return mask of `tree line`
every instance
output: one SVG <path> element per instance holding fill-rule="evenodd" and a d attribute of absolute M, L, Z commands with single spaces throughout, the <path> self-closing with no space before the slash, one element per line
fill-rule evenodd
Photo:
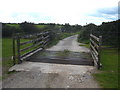
<path fill-rule="evenodd" d="M 36 23 L 26 22 L 27 21 L 20 23 L 2 23 L 2 36 L 5 37 L 10 37 L 15 33 L 30 34 L 46 31 L 51 31 L 54 39 L 54 35 L 57 39 L 58 33 L 62 33 L 66 32 L 67 33 L 71 33 L 80 32 L 78 39 L 79 42 L 86 41 L 86 43 L 89 43 L 90 33 L 92 33 L 97 36 L 98 36 L 102 35 L 103 39 L 102 38 L 103 44 L 103 45 L 118 46 L 118 29 L 120 21 L 120 20 L 115 20 L 117 21 L 108 22 L 104 22 L 100 25 L 98 26 L 94 24 L 91 23 L 84 26 L 78 25 L 79 24 L 74 25 L 70 25 L 69 23 L 62 24 L 48 23 L 42 23 L 34 24 Z M 42 29 L 41 27 L 42 25 Z M 37 27 L 38 26 L 40 27 Z"/>
<path fill-rule="evenodd" d="M 119 42 L 118 39 L 119 38 L 118 35 L 118 29 L 120 21 L 120 20 L 115 20 L 117 21 L 107 22 L 103 22 L 101 25 L 97 26 L 95 24 L 91 24 L 93 23 L 83 26 L 79 35 L 79 40 L 77 41 L 87 41 L 85 42 L 89 43 L 90 33 L 95 34 L 93 35 L 100 36 L 101 34 L 102 38 L 102 41 L 103 45 L 112 46 L 118 47 Z"/>
<path fill-rule="evenodd" d="M 27 21 L 20 23 L 2 23 L 2 36 L 5 37 L 11 37 L 14 33 L 18 33 L 27 34 L 36 33 L 46 31 L 51 31 L 56 33 L 61 32 L 67 32 L 71 33 L 79 31 L 82 26 L 80 25 L 69 25 L 69 23 L 63 24 L 48 23 L 41 23 L 37 24 L 29 22 L 25 22 Z M 39 25 L 37 26 L 41 25 L 45 25 L 44 26 L 43 28 L 39 27 L 36 26 Z"/>

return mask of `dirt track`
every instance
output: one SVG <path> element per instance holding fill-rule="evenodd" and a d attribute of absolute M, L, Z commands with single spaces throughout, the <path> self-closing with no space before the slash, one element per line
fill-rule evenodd
<path fill-rule="evenodd" d="M 88 49 L 84 47 L 78 46 L 83 43 L 78 43 L 77 40 L 77 36 L 79 35 L 75 35 L 70 37 L 69 37 L 62 40 L 56 45 L 50 48 L 49 48 L 45 50 L 52 51 L 62 51 L 66 49 L 70 51 L 77 52 L 89 52 L 89 49 Z"/>
<path fill-rule="evenodd" d="M 16 70 L 17 71 L 21 71 L 11 76 L 7 79 L 3 81 L 3 87 L 8 88 L 99 88 L 99 86 L 92 76 L 91 74 L 94 69 L 94 67 L 92 66 L 72 65 L 58 64 L 45 63 L 35 62 L 23 62 L 22 64 L 16 65 L 11 68 L 10 67 L 10 71 Z M 89 52 L 89 50 L 88 49 L 84 47 L 80 47 L 76 40 L 77 39 L 77 35 L 70 37 L 65 39 L 61 41 L 55 46 L 52 47 L 46 50 L 53 51 L 61 51 L 65 49 L 67 49 L 71 51 L 78 52 Z"/>

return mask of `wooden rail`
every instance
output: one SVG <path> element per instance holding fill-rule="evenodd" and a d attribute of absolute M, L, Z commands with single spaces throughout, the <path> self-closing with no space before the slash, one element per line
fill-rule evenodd
<path fill-rule="evenodd" d="M 95 35 L 91 34 L 90 35 L 90 47 L 91 55 L 94 61 L 94 65 L 99 69 L 101 68 L 102 64 L 100 62 L 100 55 L 102 42 L 102 36 L 96 37 Z"/>
<path fill-rule="evenodd" d="M 43 33 L 39 33 L 30 35 L 25 35 L 23 36 L 19 34 L 13 36 L 13 63 L 16 64 L 16 60 L 18 60 L 18 63 L 22 63 L 23 60 L 27 58 L 41 50 L 44 49 L 44 48 L 48 43 L 50 39 L 50 37 L 49 32 L 41 32 Z M 27 40 L 27 41 L 22 42 L 21 43 L 22 39 Z"/>

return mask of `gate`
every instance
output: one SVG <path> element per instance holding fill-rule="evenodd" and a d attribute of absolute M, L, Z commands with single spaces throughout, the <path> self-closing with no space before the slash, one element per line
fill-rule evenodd
<path fill-rule="evenodd" d="M 102 40 L 102 36 L 96 37 L 95 35 L 91 34 L 90 35 L 90 49 L 91 55 L 94 61 L 94 65 L 99 69 L 101 68 L 102 64 L 100 62 L 100 56 L 101 50 Z"/>
<path fill-rule="evenodd" d="M 39 51 L 44 49 L 44 48 L 48 43 L 50 39 L 50 37 L 49 32 L 41 32 L 43 33 L 39 33 L 28 35 L 20 35 L 19 33 L 13 36 L 13 62 L 14 64 L 18 63 L 22 63 L 22 61 L 31 56 Z"/>

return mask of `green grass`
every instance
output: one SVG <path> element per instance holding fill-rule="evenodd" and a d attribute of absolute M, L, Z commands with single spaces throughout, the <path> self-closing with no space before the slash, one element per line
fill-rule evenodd
<path fill-rule="evenodd" d="M 11 58 L 12 54 L 13 50 L 12 52 L 12 38 L 2 38 L 2 57 L 5 58 Z M 26 45 L 25 45 L 21 47 L 21 49 L 26 47 L 27 46 L 33 45 L 31 43 Z M 21 39 L 21 43 L 22 42 L 28 41 L 28 39 Z"/>
<path fill-rule="evenodd" d="M 85 45 L 80 45 L 78 46 L 83 46 L 87 48 L 90 48 L 90 45 L 88 44 L 83 44 Z"/>
<path fill-rule="evenodd" d="M 103 66 L 101 70 L 100 71 L 102 72 L 94 74 L 93 75 L 98 82 L 100 83 L 101 87 L 106 88 L 118 88 L 118 50 L 114 48 L 115 49 L 106 49 L 102 50 L 101 55 L 101 62 Z M 120 54 L 119 55 L 120 57 Z"/>
<path fill-rule="evenodd" d="M 18 24 L 7 24 L 8 26 L 17 27 L 15 28 L 20 28 L 20 25 Z"/>
<path fill-rule="evenodd" d="M 12 65 L 13 67 L 13 60 L 11 58 L 13 54 L 12 47 L 12 38 L 2 38 L 2 60 L 3 58 L 2 64 L 3 70 L 3 74 L 6 74 L 4 75 L 6 78 L 8 71 L 8 70 Z M 21 42 L 28 41 L 27 39 L 22 39 Z M 25 46 L 24 45 L 24 47 L 25 47 Z"/>
<path fill-rule="evenodd" d="M 2 57 L 5 58 L 10 58 L 12 55 L 12 39 L 10 38 L 2 38 Z"/>
<path fill-rule="evenodd" d="M 86 44 L 89 44 L 89 40 L 84 40 L 78 39 L 78 42 Z"/>
<path fill-rule="evenodd" d="M 8 76 L 7 72 L 8 74 L 8 70 L 12 65 L 13 67 L 13 61 L 11 60 L 12 52 L 12 39 L 10 38 L 2 38 L 2 57 L 3 61 L 2 62 L 3 74 L 3 78 L 7 77 Z"/>

